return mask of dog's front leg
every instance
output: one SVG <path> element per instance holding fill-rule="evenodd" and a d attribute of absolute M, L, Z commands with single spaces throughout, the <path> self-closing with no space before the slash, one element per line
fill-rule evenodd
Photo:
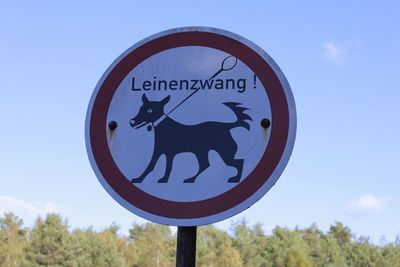
<path fill-rule="evenodd" d="M 166 168 L 164 176 L 158 180 L 158 183 L 167 183 L 172 169 L 172 165 L 174 157 L 175 156 L 167 155 L 166 156 Z"/>
<path fill-rule="evenodd" d="M 157 153 L 153 153 L 153 155 L 149 164 L 145 170 L 139 177 L 131 179 L 131 183 L 141 183 L 144 179 L 154 168 L 160 156 L 161 155 Z"/>

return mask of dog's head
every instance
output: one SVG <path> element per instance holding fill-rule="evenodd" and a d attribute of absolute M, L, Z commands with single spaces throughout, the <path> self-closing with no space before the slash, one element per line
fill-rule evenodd
<path fill-rule="evenodd" d="M 157 121 L 160 117 L 164 115 L 164 107 L 168 102 L 170 98 L 170 96 L 165 97 L 163 100 L 159 101 L 149 101 L 145 94 L 143 94 L 142 97 L 142 103 L 143 103 L 139 110 L 138 114 L 133 118 L 130 121 L 130 125 L 136 129 L 140 128 L 149 123 L 153 123 Z"/>

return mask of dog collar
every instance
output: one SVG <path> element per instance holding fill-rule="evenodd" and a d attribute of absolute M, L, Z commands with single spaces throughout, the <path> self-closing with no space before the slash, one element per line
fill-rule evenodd
<path fill-rule="evenodd" d="M 154 128 L 158 126 L 164 119 L 168 117 L 167 115 L 163 114 L 158 120 L 152 123 L 151 123 L 153 127 Z"/>

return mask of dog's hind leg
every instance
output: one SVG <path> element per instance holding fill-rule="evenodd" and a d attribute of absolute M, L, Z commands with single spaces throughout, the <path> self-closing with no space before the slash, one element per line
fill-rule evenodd
<path fill-rule="evenodd" d="M 228 165 L 236 168 L 237 170 L 237 175 L 234 176 L 228 179 L 229 184 L 230 183 L 235 183 L 239 182 L 241 178 L 244 160 L 242 159 L 236 159 L 234 158 L 237 151 L 237 145 L 233 138 L 227 138 L 225 143 L 224 144 L 223 142 L 224 146 L 220 146 L 217 151 L 221 157 L 224 162 Z"/>
<path fill-rule="evenodd" d="M 208 151 L 205 151 L 196 156 L 199 164 L 199 169 L 197 173 L 192 177 L 184 180 L 184 183 L 194 183 L 197 177 L 206 169 L 210 166 L 208 158 Z"/>
<path fill-rule="evenodd" d="M 174 157 L 174 155 L 166 155 L 166 168 L 164 176 L 158 180 L 158 183 L 167 183 L 172 169 L 172 165 Z"/>
<path fill-rule="evenodd" d="M 234 176 L 228 179 L 228 183 L 237 183 L 240 181 L 242 173 L 244 160 L 242 159 L 233 159 L 229 161 L 225 161 L 226 164 L 235 167 L 237 170 L 237 175 Z"/>

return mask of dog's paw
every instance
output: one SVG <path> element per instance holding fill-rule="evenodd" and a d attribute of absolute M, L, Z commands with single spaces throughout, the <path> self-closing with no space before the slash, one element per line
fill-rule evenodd
<path fill-rule="evenodd" d="M 131 179 L 131 183 L 141 183 L 143 180 L 143 178 L 142 178 L 138 177 L 140 178 L 135 178 Z"/>
<path fill-rule="evenodd" d="M 168 182 L 168 178 L 162 177 L 164 178 L 160 178 L 158 181 L 158 183 L 167 183 Z"/>
<path fill-rule="evenodd" d="M 196 178 L 197 177 L 193 177 L 191 178 L 186 179 L 182 182 L 187 183 L 194 183 Z"/>
<path fill-rule="evenodd" d="M 228 179 L 228 183 L 238 183 L 240 181 L 240 177 L 232 177 Z"/>

